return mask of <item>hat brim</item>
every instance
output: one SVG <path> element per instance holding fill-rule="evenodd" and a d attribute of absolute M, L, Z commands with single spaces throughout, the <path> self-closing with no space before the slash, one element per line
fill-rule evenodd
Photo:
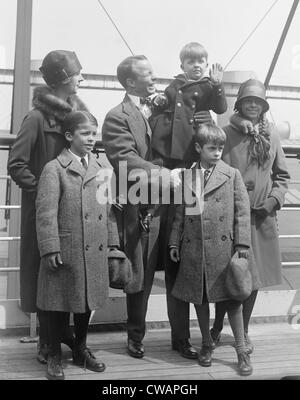
<path fill-rule="evenodd" d="M 238 111 L 240 110 L 240 106 L 243 100 L 250 97 L 254 97 L 258 99 L 262 102 L 263 106 L 263 113 L 266 113 L 269 109 L 270 108 L 269 104 L 266 100 L 261 98 L 262 97 L 251 95 L 252 96 L 247 95 L 247 96 L 240 97 L 235 103 L 234 109 L 238 110 Z"/>

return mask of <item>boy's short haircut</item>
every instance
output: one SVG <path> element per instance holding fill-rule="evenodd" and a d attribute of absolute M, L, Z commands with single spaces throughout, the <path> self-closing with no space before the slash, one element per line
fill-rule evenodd
<path fill-rule="evenodd" d="M 62 126 L 62 132 L 64 133 L 68 132 L 73 133 L 77 126 L 80 124 L 91 123 L 89 124 L 96 126 L 94 127 L 98 127 L 98 123 L 96 118 L 90 113 L 86 111 L 77 110 L 79 111 L 74 111 L 69 113 L 64 120 Z"/>
<path fill-rule="evenodd" d="M 139 61 L 147 60 L 147 58 L 143 55 L 136 55 L 134 56 L 130 56 L 125 59 L 118 65 L 117 70 L 117 75 L 118 79 L 122 86 L 123 86 L 126 90 L 127 86 L 126 82 L 128 78 L 134 79 L 136 76 L 133 69 L 133 66 Z"/>
<path fill-rule="evenodd" d="M 187 59 L 195 59 L 208 58 L 208 53 L 206 49 L 200 44 L 196 42 L 192 42 L 187 44 L 181 49 L 180 56 L 181 63 L 182 63 Z"/>
<path fill-rule="evenodd" d="M 222 146 L 225 144 L 226 140 L 226 135 L 224 131 L 219 127 L 214 124 L 211 123 L 207 124 L 201 124 L 195 128 L 194 141 L 199 144 L 201 148 L 206 144 L 211 143 L 214 145 Z"/>

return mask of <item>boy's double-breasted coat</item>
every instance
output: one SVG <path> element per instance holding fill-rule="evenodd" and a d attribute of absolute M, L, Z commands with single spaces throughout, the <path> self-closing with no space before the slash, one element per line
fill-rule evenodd
<path fill-rule="evenodd" d="M 107 256 L 108 246 L 119 246 L 119 240 L 116 222 L 108 204 L 99 204 L 96 197 L 98 183 L 96 177 L 101 166 L 93 155 L 89 155 L 89 162 L 87 172 L 68 150 L 64 149 L 57 158 L 46 165 L 40 179 L 36 203 L 37 217 L 37 231 L 38 243 L 41 256 L 60 251 L 63 265 L 58 267 L 58 271 L 52 272 L 42 257 L 38 280 L 37 306 L 43 310 L 81 313 L 101 307 L 107 298 L 109 285 Z"/>
<path fill-rule="evenodd" d="M 249 163 L 248 153 L 251 139 L 249 135 L 244 134 L 238 126 L 234 125 L 229 125 L 224 128 L 227 138 L 222 156 L 224 161 L 233 167 L 239 170 L 248 189 L 251 210 L 259 206 L 270 196 L 275 197 L 278 203 L 278 210 L 284 203 L 284 198 L 288 187 L 287 183 L 290 177 L 286 166 L 284 153 L 280 144 L 280 138 L 274 127 L 270 124 L 269 128 L 270 132 L 270 157 L 265 163 L 263 167 L 258 167 L 257 163 Z M 281 264 L 276 209 L 272 213 L 264 217 L 258 215 L 253 211 L 251 214 L 251 235 L 253 251 L 263 287 L 281 284 L 282 280 Z"/>
<path fill-rule="evenodd" d="M 180 246 L 180 263 L 179 270 L 172 294 L 179 299 L 196 304 L 202 304 L 203 292 L 203 276 L 205 276 L 207 298 L 211 302 L 217 302 L 229 299 L 225 286 L 225 279 L 227 266 L 234 252 L 234 247 L 240 245 L 250 247 L 251 240 L 250 225 L 250 211 L 248 195 L 239 171 L 232 168 L 220 160 L 215 167 L 204 189 L 203 196 L 196 200 L 205 203 L 196 215 L 190 214 L 187 205 L 178 205 L 172 228 L 169 245 Z M 260 285 L 258 275 L 254 261 L 250 251 L 249 267 L 253 280 L 253 289 L 257 289 Z M 193 172 L 190 184 L 186 182 L 195 193 L 196 179 L 201 179 L 202 174 L 196 173 L 199 168 L 198 164 L 192 168 Z"/>
<path fill-rule="evenodd" d="M 87 110 L 87 108 L 76 95 L 72 96 L 65 101 L 54 95 L 51 88 L 45 85 L 35 88 L 33 96 L 33 109 L 25 116 L 19 132 L 10 152 L 8 160 L 8 171 L 12 178 L 22 190 L 21 211 L 21 233 L 20 256 L 20 287 L 21 309 L 26 312 L 36 312 L 37 281 L 40 262 L 40 256 L 37 244 L 36 231 L 36 215 L 35 202 L 38 182 L 45 164 L 57 157 L 66 145 L 65 135 L 61 132 L 61 122 L 69 112 L 76 110 Z"/>

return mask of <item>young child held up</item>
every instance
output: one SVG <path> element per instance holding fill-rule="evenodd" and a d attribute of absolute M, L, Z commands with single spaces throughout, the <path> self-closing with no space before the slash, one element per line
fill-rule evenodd
<path fill-rule="evenodd" d="M 220 64 L 213 64 L 209 71 L 209 76 L 207 76 L 208 68 L 208 52 L 202 45 L 196 42 L 191 42 L 184 46 L 180 53 L 181 68 L 183 73 L 176 76 L 170 85 L 165 89 L 165 93 L 156 96 L 153 101 L 154 105 L 153 113 L 149 120 L 152 130 L 152 147 L 154 160 L 169 168 L 189 167 L 197 159 L 197 155 L 195 151 L 193 139 L 194 134 L 193 125 L 203 122 L 208 122 L 207 117 L 203 120 L 200 113 L 198 117 L 194 115 L 201 111 L 207 111 L 211 110 L 218 114 L 224 113 L 227 109 L 227 103 L 224 89 L 222 85 L 223 73 L 223 69 Z"/>

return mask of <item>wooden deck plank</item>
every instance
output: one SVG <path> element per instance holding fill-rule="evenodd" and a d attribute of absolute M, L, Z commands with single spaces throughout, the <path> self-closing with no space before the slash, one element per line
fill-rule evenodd
<path fill-rule="evenodd" d="M 255 347 L 255 351 L 251 357 L 254 373 L 249 377 L 240 377 L 237 372 L 237 361 L 235 351 L 233 347 L 233 338 L 229 327 L 225 325 L 222 337 L 222 341 L 213 354 L 213 365 L 209 368 L 204 368 L 198 365 L 197 360 L 186 360 L 170 348 L 170 329 L 157 329 L 147 332 L 144 342 L 146 351 L 144 359 L 133 359 L 126 354 L 126 332 L 90 333 L 88 339 L 89 345 L 96 356 L 106 363 L 107 367 L 105 372 L 96 374 L 90 371 L 85 371 L 72 364 L 71 353 L 67 347 L 63 345 L 63 363 L 67 380 L 142 380 L 163 380 L 185 380 L 238 379 L 279 379 L 286 375 L 300 375 L 300 330 L 296 330 L 286 323 L 278 324 L 258 324 L 250 326 L 250 335 Z M 12 380 L 16 379 L 27 380 L 37 379 L 44 380 L 46 367 L 38 363 L 35 358 L 36 344 L 32 343 L 26 344 L 21 344 L 17 338 L 7 337 L 0 339 L 0 380 Z M 191 328 L 192 342 L 199 349 L 201 345 L 201 336 L 198 328 Z"/>

